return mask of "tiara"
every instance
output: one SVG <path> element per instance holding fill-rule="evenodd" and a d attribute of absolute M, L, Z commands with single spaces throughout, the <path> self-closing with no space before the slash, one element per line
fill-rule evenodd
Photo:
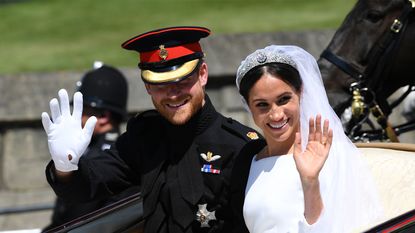
<path fill-rule="evenodd" d="M 265 49 L 258 50 L 251 54 L 243 61 L 241 63 L 240 67 L 238 68 L 237 75 L 237 80 L 238 88 L 242 78 L 252 69 L 258 66 L 270 63 L 282 63 L 287 64 L 297 69 L 296 63 L 294 61 L 291 57 L 283 51 L 281 50 L 269 49 L 265 48 Z"/>

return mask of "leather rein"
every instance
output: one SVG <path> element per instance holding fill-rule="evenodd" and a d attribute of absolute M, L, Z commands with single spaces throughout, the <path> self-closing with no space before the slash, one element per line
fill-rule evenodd
<path fill-rule="evenodd" d="M 399 46 L 399 42 L 403 35 L 408 23 L 410 14 L 414 12 L 415 6 L 415 0 L 408 0 L 404 6 L 400 16 L 395 19 L 386 33 L 374 46 L 370 53 L 369 63 L 363 71 L 359 70 L 349 62 L 345 60 L 341 57 L 335 54 L 327 48 L 323 51 L 320 57 L 326 59 L 355 80 L 349 88 L 353 95 L 352 110 L 353 117 L 360 118 L 359 124 L 363 124 L 362 114 L 369 112 L 364 110 L 370 107 L 370 110 L 384 130 L 388 138 L 392 141 L 396 142 L 398 141 L 395 130 L 390 126 L 386 119 L 390 113 L 392 108 L 398 105 L 412 90 L 412 86 L 396 101 L 389 105 L 386 99 L 383 100 L 376 98 L 376 94 L 383 85 L 383 82 L 389 73 L 387 64 L 393 61 L 394 54 Z M 380 70 L 376 68 L 380 66 Z"/>

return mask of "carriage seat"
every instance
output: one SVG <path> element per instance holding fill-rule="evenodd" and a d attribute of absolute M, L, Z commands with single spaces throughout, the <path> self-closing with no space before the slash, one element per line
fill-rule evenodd
<path fill-rule="evenodd" d="M 355 143 L 365 158 L 370 168 L 373 175 L 380 194 L 380 198 L 384 208 L 385 216 L 380 222 L 385 221 L 411 210 L 415 208 L 415 144 L 401 143 Z"/>

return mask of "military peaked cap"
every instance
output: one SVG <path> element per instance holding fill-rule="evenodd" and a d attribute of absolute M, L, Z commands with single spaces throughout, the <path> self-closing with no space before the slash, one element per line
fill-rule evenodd
<path fill-rule="evenodd" d="M 199 40 L 210 35 L 210 30 L 203 27 L 186 26 L 182 27 L 172 27 L 155 30 L 144 33 L 125 41 L 122 45 L 123 49 L 138 51 L 140 61 L 138 65 L 141 70 L 141 76 L 144 82 L 152 84 L 161 84 L 177 82 L 189 77 L 200 63 L 200 61 L 204 56 Z"/>

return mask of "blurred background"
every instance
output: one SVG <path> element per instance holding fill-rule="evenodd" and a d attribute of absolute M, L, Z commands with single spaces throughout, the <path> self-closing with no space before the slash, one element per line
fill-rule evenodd
<path fill-rule="evenodd" d="M 48 224 L 55 196 L 45 180 L 44 169 L 50 158 L 47 148 L 47 140 L 40 121 L 40 113 L 48 110 L 48 101 L 57 95 L 59 88 L 66 88 L 72 95 L 77 80 L 81 78 L 83 73 L 92 68 L 93 61 L 100 60 L 107 64 L 120 68 L 127 77 L 130 85 L 128 109 L 131 116 L 152 107 L 139 78 L 137 53 L 121 49 L 121 43 L 134 36 L 153 29 L 172 26 L 203 26 L 212 29 L 212 35 L 202 42 L 209 66 L 210 78 L 207 90 L 213 102 L 219 111 L 253 127 L 253 125 L 242 106 L 233 84 L 235 72 L 241 60 L 256 49 L 272 44 L 294 44 L 304 47 L 317 58 L 330 40 L 335 30 L 341 23 L 356 1 L 351 0 L 182 0 L 24 0 L 0 0 L 0 230 L 40 229 Z"/>
<path fill-rule="evenodd" d="M 30 72 L 44 72 L 68 70 L 82 70 L 90 67 L 91 61 L 99 59 L 116 66 L 131 67 L 136 67 L 135 54 L 124 51 L 119 47 L 122 42 L 142 32 L 163 27 L 183 25 L 198 25 L 210 28 L 215 35 L 238 33 L 248 33 L 307 30 L 318 29 L 335 29 L 339 25 L 356 0 L 318 0 L 314 1 L 298 0 L 148 0 L 121 0 L 117 1 L 105 0 L 96 1 L 90 0 L 0 0 L 0 52 L 0 74 L 12 74 Z"/>

